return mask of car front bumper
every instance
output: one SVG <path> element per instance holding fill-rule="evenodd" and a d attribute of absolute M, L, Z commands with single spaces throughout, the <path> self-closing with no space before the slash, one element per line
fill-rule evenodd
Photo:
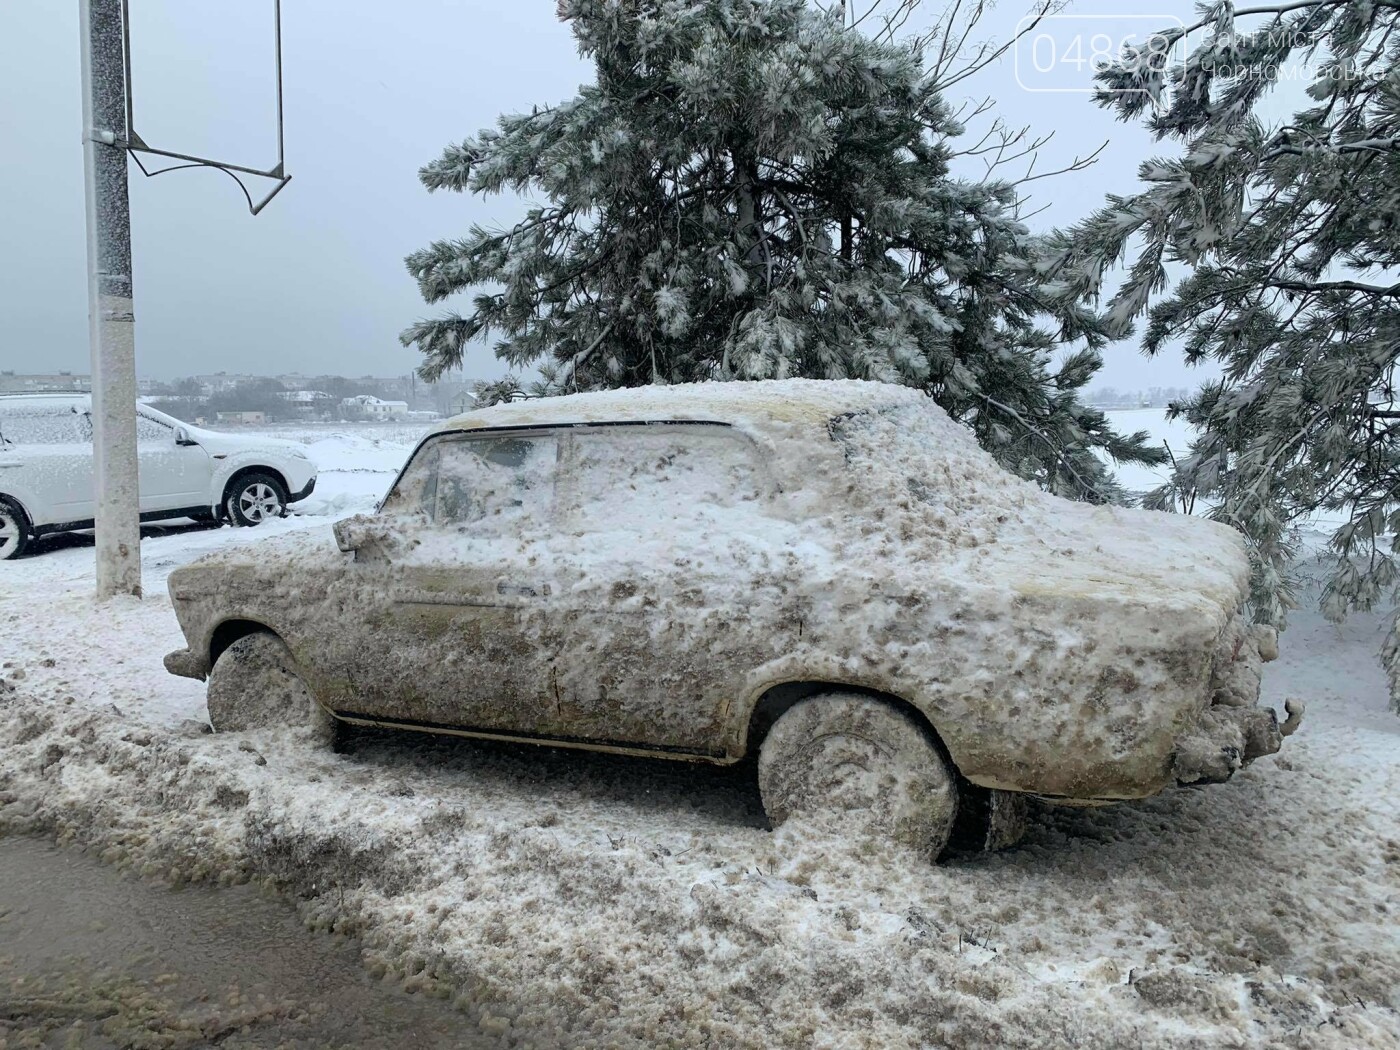
<path fill-rule="evenodd" d="M 200 680 L 206 679 L 209 672 L 209 665 L 202 655 L 186 648 L 168 653 L 164 658 L 163 662 L 167 671 L 174 675 Z"/>
<path fill-rule="evenodd" d="M 305 499 L 311 495 L 314 491 L 316 486 L 316 477 L 314 474 L 304 487 L 296 492 L 289 494 L 288 499 L 288 503 L 295 503 Z"/>

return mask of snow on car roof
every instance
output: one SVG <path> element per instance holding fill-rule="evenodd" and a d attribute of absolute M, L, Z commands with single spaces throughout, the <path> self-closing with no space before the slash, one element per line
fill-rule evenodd
<path fill-rule="evenodd" d="M 492 427 L 622 421 L 631 422 L 697 420 L 735 424 L 790 423 L 822 423 L 841 414 L 873 408 L 927 402 L 926 394 L 906 387 L 868 381 L 791 379 L 748 382 L 712 382 L 667 386 L 657 385 L 517 401 L 476 409 L 443 422 L 435 429 L 443 431 Z"/>
<path fill-rule="evenodd" d="M 704 421 L 730 424 L 774 442 L 767 448 L 775 476 L 804 481 L 787 489 L 798 519 L 825 522 L 825 536 L 833 538 L 834 564 L 880 571 L 893 579 L 937 561 L 945 587 L 980 583 L 1008 587 L 1020 597 L 1049 602 L 1123 597 L 1186 606 L 1221 627 L 1242 599 L 1250 571 L 1239 536 L 1229 527 L 1195 518 L 1152 511 L 1074 503 L 1044 491 L 1000 467 L 969 431 L 918 390 L 870 381 L 792 380 L 642 387 L 512 402 L 475 410 L 440 424 L 435 432 L 518 426 L 548 426 L 595 422 Z M 829 482 L 820 477 L 831 461 L 812 458 L 830 444 L 788 439 L 796 429 L 819 428 L 847 413 L 914 407 L 914 413 L 877 412 L 863 425 L 842 429 L 840 455 L 852 469 Z M 857 475 L 862 495 L 854 499 L 844 487 Z M 880 528 L 871 528 L 872 508 L 879 508 Z"/>
<path fill-rule="evenodd" d="M 82 393 L 44 392 L 16 392 L 0 394 L 0 414 L 11 414 L 18 413 L 31 414 L 37 410 L 46 413 L 53 412 L 84 411 L 90 406 L 90 395 Z"/>

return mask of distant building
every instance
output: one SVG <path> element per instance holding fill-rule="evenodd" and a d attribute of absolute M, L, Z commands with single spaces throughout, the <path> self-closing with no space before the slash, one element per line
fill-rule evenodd
<path fill-rule="evenodd" d="M 218 411 L 216 420 L 221 423 L 250 424 L 266 424 L 266 413 L 262 411 Z"/>
<path fill-rule="evenodd" d="M 199 383 L 206 396 L 229 391 L 241 384 L 255 382 L 264 377 L 247 374 L 232 374 L 224 372 L 219 372 L 214 374 L 198 375 L 191 377 L 195 382 Z"/>
<path fill-rule="evenodd" d="M 86 374 L 76 374 L 66 371 L 44 374 L 18 374 L 13 371 L 2 371 L 0 375 L 0 393 L 80 392 L 89 392 L 91 388 L 90 376 Z"/>
<path fill-rule="evenodd" d="M 366 393 L 352 397 L 343 399 L 341 403 L 343 408 L 354 414 L 361 415 L 367 418 L 377 420 L 407 419 L 409 411 L 408 402 L 399 400 L 385 400 Z"/>
<path fill-rule="evenodd" d="M 339 400 L 333 395 L 319 390 L 290 390 L 277 393 L 277 397 L 288 402 L 293 411 L 299 416 L 312 417 L 332 414 L 339 406 Z"/>

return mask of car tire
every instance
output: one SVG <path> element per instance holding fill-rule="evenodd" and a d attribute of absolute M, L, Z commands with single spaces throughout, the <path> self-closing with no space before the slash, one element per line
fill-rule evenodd
<path fill-rule="evenodd" d="M 955 848 L 975 852 L 994 852 L 1013 847 L 1021 841 L 1029 826 L 1030 805 L 1026 794 L 984 788 L 962 782 L 959 811 L 951 842 Z"/>
<path fill-rule="evenodd" d="M 269 473 L 253 473 L 240 476 L 229 486 L 225 501 L 225 507 L 228 517 L 235 525 L 249 527 L 258 525 L 271 518 L 285 516 L 289 498 L 286 488 L 279 479 Z"/>
<path fill-rule="evenodd" d="M 21 508 L 8 498 L 0 497 L 0 560 L 6 560 L 20 556 L 28 546 L 30 529 L 29 521 Z"/>
<path fill-rule="evenodd" d="M 207 702 L 210 723 L 216 733 L 265 728 L 307 728 L 318 743 L 334 746 L 337 740 L 339 722 L 313 698 L 302 677 L 290 650 L 282 639 L 269 632 L 257 632 L 237 639 L 218 657 L 208 677 Z"/>
<path fill-rule="evenodd" d="M 775 829 L 795 817 L 819 825 L 839 822 L 842 833 L 854 826 L 861 833 L 900 843 L 933 861 L 947 845 L 957 816 L 959 798 L 956 774 L 945 760 L 926 725 L 889 703 L 863 695 L 832 693 L 808 698 L 788 709 L 776 721 L 761 746 L 758 765 L 759 787 L 765 809 Z"/>

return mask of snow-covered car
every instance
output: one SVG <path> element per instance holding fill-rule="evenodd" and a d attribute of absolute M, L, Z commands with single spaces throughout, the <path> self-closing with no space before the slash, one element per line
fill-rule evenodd
<path fill-rule="evenodd" d="M 644 388 L 497 405 L 448 421 L 420 443 L 376 513 L 338 522 L 332 536 L 303 533 L 219 553 L 171 573 L 168 589 L 189 647 L 166 656 L 168 671 L 208 681 L 209 718 L 218 731 L 309 721 L 321 732 L 348 722 L 726 764 L 756 752 L 761 797 L 774 826 L 793 816 L 841 815 L 937 856 L 961 813 L 985 844 L 1010 840 L 1024 796 L 1077 805 L 1145 797 L 1178 782 L 1222 781 L 1254 757 L 1276 751 L 1302 712 L 1283 724 L 1258 704 L 1261 661 L 1277 655 L 1273 632 L 1246 625 L 1242 612 L 1250 567 L 1240 538 L 1227 527 L 1188 516 L 1069 503 L 1007 473 L 929 399 L 915 391 L 876 383 L 787 381 Z"/>
<path fill-rule="evenodd" d="M 146 521 L 185 517 L 204 519 L 225 518 L 236 525 L 251 526 L 284 514 L 287 506 L 312 494 L 317 470 L 300 446 L 290 441 L 219 433 L 188 425 L 145 405 L 137 405 L 137 427 L 140 520 Z M 20 554 L 34 536 L 92 528 L 96 510 L 93 465 L 93 435 L 90 398 L 84 395 L 0 395 L 0 561 Z"/>

